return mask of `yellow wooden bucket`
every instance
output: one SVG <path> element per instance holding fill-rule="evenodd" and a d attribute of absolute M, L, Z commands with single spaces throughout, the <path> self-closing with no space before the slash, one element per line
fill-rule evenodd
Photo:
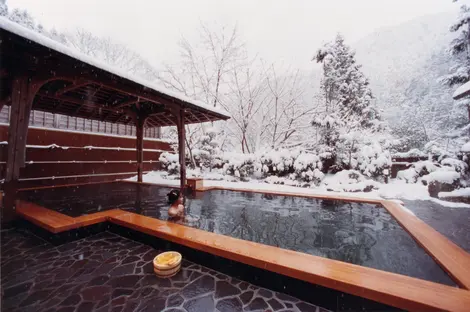
<path fill-rule="evenodd" d="M 182 255 L 180 253 L 172 251 L 167 251 L 169 252 L 164 252 L 159 254 L 155 257 L 153 261 L 154 269 L 155 274 L 160 277 L 165 278 L 173 276 L 178 273 L 181 268 Z"/>

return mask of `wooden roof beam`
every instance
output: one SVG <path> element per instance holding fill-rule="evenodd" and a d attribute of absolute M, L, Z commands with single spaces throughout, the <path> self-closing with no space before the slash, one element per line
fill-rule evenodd
<path fill-rule="evenodd" d="M 55 92 L 55 96 L 60 96 L 68 92 L 88 85 L 93 83 L 89 81 L 78 80 L 71 85 L 63 88 Z"/>
<path fill-rule="evenodd" d="M 140 99 L 138 98 L 136 99 L 129 100 L 116 104 L 118 105 L 112 106 L 112 108 L 117 109 L 128 106 L 139 103 Z"/>

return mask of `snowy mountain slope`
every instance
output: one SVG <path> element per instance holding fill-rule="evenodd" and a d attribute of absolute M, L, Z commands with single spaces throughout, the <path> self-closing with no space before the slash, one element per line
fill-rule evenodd
<path fill-rule="evenodd" d="M 356 52 L 358 61 L 363 65 L 363 69 L 369 78 L 379 106 L 386 109 L 390 113 L 390 108 L 400 106 L 394 100 L 394 96 L 401 93 L 409 87 L 412 80 L 419 74 L 424 74 L 421 79 L 426 80 L 428 85 L 436 85 L 437 81 L 431 81 L 429 76 L 435 76 L 429 71 L 448 72 L 448 64 L 442 61 L 442 57 L 450 41 L 455 34 L 449 33 L 449 27 L 457 16 L 457 12 L 447 12 L 434 15 L 425 16 L 394 27 L 382 28 L 367 36 L 352 45 Z M 435 66 L 428 66 L 436 62 Z"/>
<path fill-rule="evenodd" d="M 377 106 L 382 110 L 382 114 L 398 137 L 406 138 L 409 144 L 408 148 L 415 147 L 422 148 L 427 142 L 434 141 L 451 149 L 453 143 L 456 147 L 461 143 L 449 141 L 447 135 L 467 121 L 464 113 L 461 108 L 457 108 L 452 98 L 453 89 L 442 84 L 439 80 L 442 76 L 448 74 L 455 61 L 451 59 L 447 51 L 450 41 L 456 36 L 449 31 L 449 26 L 455 21 L 458 11 L 448 12 L 421 17 L 396 26 L 379 29 L 351 45 L 356 52 L 358 63 L 362 65 L 364 73 L 369 78 Z M 316 81 L 311 82 L 312 90 L 307 94 L 312 98 L 319 90 L 318 85 L 321 78 L 321 70 L 316 69 L 309 76 Z"/>

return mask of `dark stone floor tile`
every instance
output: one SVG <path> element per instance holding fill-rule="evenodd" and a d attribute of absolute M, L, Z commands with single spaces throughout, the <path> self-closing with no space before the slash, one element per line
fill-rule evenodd
<path fill-rule="evenodd" d="M 278 311 L 284 308 L 284 305 L 283 305 L 277 300 L 273 298 L 269 300 L 268 299 L 268 304 L 270 305 L 273 310 L 274 311 Z"/>
<path fill-rule="evenodd" d="M 86 312 L 93 311 L 93 310 L 95 303 L 91 302 L 83 302 L 77 307 L 76 312 Z"/>
<path fill-rule="evenodd" d="M 194 299 L 188 301 L 184 303 L 184 308 L 189 312 L 211 311 L 214 311 L 214 300 L 212 295 L 208 293 L 208 295 Z"/>
<path fill-rule="evenodd" d="M 113 297 L 111 298 L 116 298 L 122 296 L 128 296 L 132 295 L 134 291 L 131 289 L 121 288 L 118 288 L 114 289 L 111 296 Z"/>
<path fill-rule="evenodd" d="M 220 298 L 237 295 L 241 292 L 238 288 L 230 284 L 229 282 L 225 281 L 218 281 L 216 284 L 215 299 Z"/>
<path fill-rule="evenodd" d="M 130 263 L 130 264 L 119 266 L 111 270 L 109 273 L 112 276 L 120 276 L 124 275 L 133 274 L 134 273 L 135 263 Z"/>
<path fill-rule="evenodd" d="M 92 286 L 85 288 L 81 291 L 81 295 L 84 301 L 92 301 L 97 302 L 101 300 L 107 295 L 111 292 L 112 288 L 110 286 L 106 285 L 103 285 L 99 286 Z"/>
<path fill-rule="evenodd" d="M 263 298 L 258 297 L 256 298 L 250 302 L 246 308 L 246 311 L 252 311 L 263 310 L 263 311 L 269 308 L 268 304 L 266 302 Z"/>
<path fill-rule="evenodd" d="M 208 275 L 204 275 L 193 282 L 184 288 L 181 293 L 185 298 L 193 298 L 209 292 L 213 291 L 215 286 L 215 282 L 213 277 Z"/>
<path fill-rule="evenodd" d="M 218 301 L 216 307 L 218 311 L 223 312 L 229 312 L 242 311 L 243 309 L 243 305 L 239 298 L 235 297 L 233 298 L 229 298 Z"/>
<path fill-rule="evenodd" d="M 26 292 L 30 289 L 33 284 L 32 282 L 25 282 L 27 283 L 22 283 L 15 286 L 10 287 L 3 290 L 3 298 L 8 298 L 13 297 L 20 293 Z"/>
<path fill-rule="evenodd" d="M 245 282 L 241 282 L 238 286 L 243 292 L 245 290 L 248 289 L 249 284 Z"/>
<path fill-rule="evenodd" d="M 165 307 L 165 299 L 161 298 L 151 298 L 153 299 L 149 300 L 142 304 L 142 308 L 139 308 L 139 311 L 144 312 L 149 312 L 160 311 L 164 309 Z"/>
<path fill-rule="evenodd" d="M 252 291 L 248 291 L 244 292 L 244 293 L 240 295 L 240 300 L 241 298 L 242 302 L 244 305 L 250 302 L 252 299 L 254 295 L 254 292 Z"/>
<path fill-rule="evenodd" d="M 171 296 L 167 298 L 166 306 L 167 308 L 172 307 L 177 307 L 181 305 L 184 301 L 183 297 L 182 297 L 178 294 L 176 294 Z"/>
<path fill-rule="evenodd" d="M 33 243 L 37 239 L 29 233 L 10 230 L 2 237 L 0 249 L 2 262 L 2 311 L 15 312 L 76 311 L 166 311 L 180 312 L 207 311 L 231 311 L 252 310 L 262 309 L 277 311 L 285 308 L 298 310 L 288 302 L 299 303 L 299 309 L 306 309 L 309 305 L 301 305 L 298 299 L 266 290 L 237 279 L 190 262 L 184 259 L 180 273 L 169 279 L 157 278 L 153 272 L 152 259 L 160 252 L 149 247 L 110 233 L 96 235 L 56 247 L 42 241 L 40 245 Z"/>
<path fill-rule="evenodd" d="M 43 301 L 47 300 L 47 299 L 50 294 L 50 290 L 39 290 L 41 291 L 36 291 L 32 293 L 25 299 L 20 303 L 20 307 L 24 307 L 33 304 Z"/>
<path fill-rule="evenodd" d="M 109 280 L 108 284 L 110 284 L 113 288 L 117 287 L 122 288 L 133 288 L 142 277 L 143 276 L 135 275 L 124 275 L 126 276 L 113 277 Z"/>
<path fill-rule="evenodd" d="M 264 289 L 260 289 L 258 292 L 258 296 L 259 294 L 261 297 L 268 298 L 266 299 L 272 298 L 273 294 L 272 291 Z"/>
<path fill-rule="evenodd" d="M 107 275 L 99 275 L 101 276 L 97 276 L 90 280 L 89 284 L 87 285 L 93 286 L 97 286 L 102 285 L 108 282 L 109 278 L 109 276 Z"/>
<path fill-rule="evenodd" d="M 74 294 L 64 299 L 60 304 L 62 306 L 76 306 L 81 300 L 81 299 L 80 295 L 76 294 Z"/>

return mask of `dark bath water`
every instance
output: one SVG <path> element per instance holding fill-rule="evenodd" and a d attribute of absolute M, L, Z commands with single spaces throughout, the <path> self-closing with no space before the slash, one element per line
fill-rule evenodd
<path fill-rule="evenodd" d="M 430 256 L 425 252 L 382 206 L 366 204 L 254 193 L 216 190 L 202 193 L 196 198 L 190 195 L 186 201 L 186 219 L 180 223 L 193 227 L 224 235 L 364 266 L 450 285 L 456 285 Z M 115 208 L 136 212 L 140 214 L 164 220 L 168 220 L 166 195 L 170 189 L 156 186 L 141 186 L 130 183 L 114 183 L 50 189 L 24 192 L 20 197 L 74 217 L 84 214 Z"/>

